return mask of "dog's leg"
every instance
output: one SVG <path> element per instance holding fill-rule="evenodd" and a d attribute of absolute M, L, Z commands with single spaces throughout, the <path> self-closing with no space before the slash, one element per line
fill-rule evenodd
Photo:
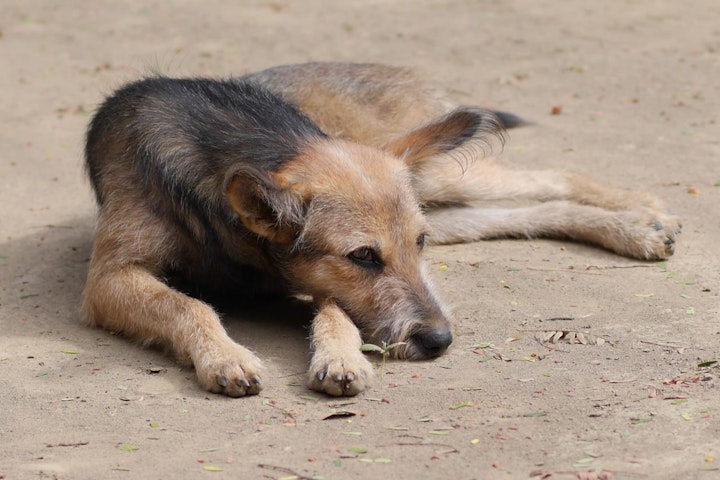
<path fill-rule="evenodd" d="M 489 159 L 480 159 L 470 163 L 464 171 L 452 159 L 435 157 L 416 166 L 416 189 L 423 203 L 437 204 L 478 200 L 513 200 L 546 202 L 532 207 L 513 209 L 441 208 L 429 211 L 430 222 L 436 224 L 433 242 L 442 243 L 469 241 L 485 238 L 512 237 L 563 237 L 598 245 L 626 256 L 645 259 L 668 258 L 673 252 L 675 239 L 682 228 L 678 217 L 669 212 L 660 200 L 650 194 L 624 190 L 603 185 L 585 176 L 558 171 L 510 170 Z"/>
<path fill-rule="evenodd" d="M 552 201 L 528 207 L 501 209 L 490 209 L 470 207 L 454 207 L 430 209 L 426 214 L 432 230 L 427 242 L 435 244 L 457 243 L 485 239 L 509 237 L 537 237 L 566 238 L 598 245 L 622 255 L 649 260 L 664 259 L 673 254 L 676 230 L 663 227 L 654 211 L 647 209 L 612 211 L 590 205 L 582 205 L 567 201 Z"/>
<path fill-rule="evenodd" d="M 334 396 L 355 395 L 364 390 L 371 380 L 373 375 L 372 366 L 360 349 L 362 342 L 359 331 L 347 314 L 331 301 L 323 301 L 312 325 L 312 345 L 314 352 L 309 369 L 308 387 L 314 390 L 321 391 Z"/>
<path fill-rule="evenodd" d="M 87 323 L 118 332 L 147 344 L 156 344 L 170 349 L 183 361 L 194 365 L 200 385 L 210 391 L 236 397 L 258 393 L 261 388 L 262 363 L 252 352 L 234 342 L 226 333 L 217 314 L 207 304 L 178 292 L 159 280 L 153 271 L 154 255 L 144 261 L 121 249 L 131 245 L 144 245 L 147 250 L 172 248 L 172 242 L 167 239 L 158 243 L 141 240 L 143 234 L 148 235 L 148 229 L 136 231 L 138 240 L 130 239 L 130 232 L 124 231 L 116 223 L 113 227 L 100 224 L 84 294 L 83 313 Z M 116 237 L 124 237 L 125 242 L 118 242 Z"/>
<path fill-rule="evenodd" d="M 645 208 L 661 211 L 665 210 L 663 203 L 651 194 L 640 192 L 633 192 L 600 184 L 589 177 L 574 173 L 551 170 L 515 170 L 504 167 L 492 158 L 483 158 L 475 159 L 470 151 L 465 157 L 461 151 L 448 155 L 442 155 L 423 160 L 412 166 L 414 174 L 414 186 L 422 202 L 427 203 L 465 202 L 476 200 L 528 200 L 539 201 L 566 200 L 585 205 L 593 205 L 609 210 L 629 210 L 637 208 Z"/>

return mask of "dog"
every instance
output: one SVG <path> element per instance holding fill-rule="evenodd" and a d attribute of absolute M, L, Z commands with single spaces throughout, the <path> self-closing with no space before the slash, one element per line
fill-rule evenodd
<path fill-rule="evenodd" d="M 629 257 L 650 260 L 671 256 L 681 223 L 655 196 L 611 188 L 571 172 L 508 170 L 487 154 L 489 144 L 522 121 L 514 115 L 454 104 L 444 93 L 408 69 L 371 64 L 313 63 L 278 67 L 227 80 L 150 77 L 125 85 L 103 102 L 87 129 L 86 167 L 99 207 L 97 228 L 83 299 L 84 321 L 172 351 L 181 362 L 193 365 L 202 388 L 233 397 L 258 394 L 263 385 L 263 364 L 254 353 L 229 338 L 215 309 L 202 299 L 204 292 L 221 291 L 242 299 L 264 293 L 310 296 L 316 312 L 310 328 L 312 353 L 308 374 L 308 388 L 334 396 L 358 394 L 370 384 L 374 368 L 361 351 L 362 342 L 398 344 L 391 352 L 397 358 L 426 359 L 442 356 L 453 340 L 450 315 L 430 283 L 422 257 L 424 246 L 505 237 L 553 237 L 591 243 Z M 473 205 L 474 200 L 536 200 L 534 205 L 511 208 L 489 208 Z"/>

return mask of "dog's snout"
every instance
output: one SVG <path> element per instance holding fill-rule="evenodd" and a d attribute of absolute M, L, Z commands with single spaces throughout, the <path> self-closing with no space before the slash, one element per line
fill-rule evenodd
<path fill-rule="evenodd" d="M 442 328 L 416 334 L 412 337 L 416 345 L 421 349 L 424 356 L 431 358 L 438 357 L 444 353 L 453 341 L 453 335 L 449 328 Z"/>

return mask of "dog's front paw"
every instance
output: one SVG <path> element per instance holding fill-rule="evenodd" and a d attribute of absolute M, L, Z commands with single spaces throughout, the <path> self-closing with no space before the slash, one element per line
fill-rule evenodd
<path fill-rule="evenodd" d="M 233 397 L 239 397 L 258 394 L 262 388 L 261 380 L 263 368 L 262 362 L 249 350 L 234 343 L 222 347 L 218 347 L 209 352 L 204 352 L 195 362 L 195 368 L 200 385 L 207 390 L 216 393 L 223 394 Z"/>
<path fill-rule="evenodd" d="M 309 370 L 308 387 L 316 391 L 324 392 L 333 396 L 353 396 L 363 391 L 373 378 L 373 366 L 359 350 L 345 352 L 345 354 L 334 355 L 317 351 L 313 356 Z"/>

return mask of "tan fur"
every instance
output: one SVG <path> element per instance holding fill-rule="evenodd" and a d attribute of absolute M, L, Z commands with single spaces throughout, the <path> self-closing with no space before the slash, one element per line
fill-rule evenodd
<path fill-rule="evenodd" d="M 181 212 L 186 231 L 156 212 L 154 205 L 176 210 L 176 200 L 159 192 L 139 193 L 132 173 L 109 163 L 105 170 L 104 198 L 84 296 L 83 313 L 86 321 L 146 343 L 164 346 L 196 369 L 199 382 L 206 390 L 236 396 L 258 393 L 262 387 L 262 363 L 252 352 L 229 339 L 213 307 L 170 286 L 166 277 L 176 271 L 192 272 L 193 281 L 218 289 L 245 288 L 227 283 L 239 275 L 230 263 L 235 262 L 262 274 L 252 285 L 312 296 L 318 311 L 312 325 L 313 356 L 309 368 L 308 387 L 334 395 L 355 395 L 366 388 L 372 380 L 372 366 L 359 350 L 362 343 L 404 343 L 392 352 L 396 357 L 412 359 L 440 355 L 451 341 L 450 316 L 434 292 L 421 258 L 422 241 L 439 244 L 503 237 L 560 237 L 592 243 L 624 255 L 644 259 L 661 259 L 670 256 L 681 224 L 655 197 L 612 188 L 570 172 L 510 170 L 483 154 L 487 139 L 477 132 L 473 110 L 457 110 L 437 88 L 428 85 L 408 70 L 375 65 L 310 64 L 278 68 L 250 75 L 245 79 L 265 86 L 295 104 L 330 136 L 310 141 L 299 154 L 275 171 L 260 173 L 240 163 L 223 177 L 204 179 L 198 187 L 217 208 L 225 208 L 239 221 L 228 225 L 217 215 L 204 224 L 199 213 L 188 207 Z M 183 151 L 186 145 L 170 131 L 148 132 L 145 142 L 153 142 L 168 151 Z M 106 141 L 101 158 L 119 158 L 137 141 L 129 134 Z M 523 200 L 537 203 L 517 208 L 480 208 L 470 203 L 477 200 Z M 224 257 L 206 258 L 203 243 L 196 241 L 210 228 Z M 382 267 L 358 267 L 368 250 L 382 257 Z"/>

